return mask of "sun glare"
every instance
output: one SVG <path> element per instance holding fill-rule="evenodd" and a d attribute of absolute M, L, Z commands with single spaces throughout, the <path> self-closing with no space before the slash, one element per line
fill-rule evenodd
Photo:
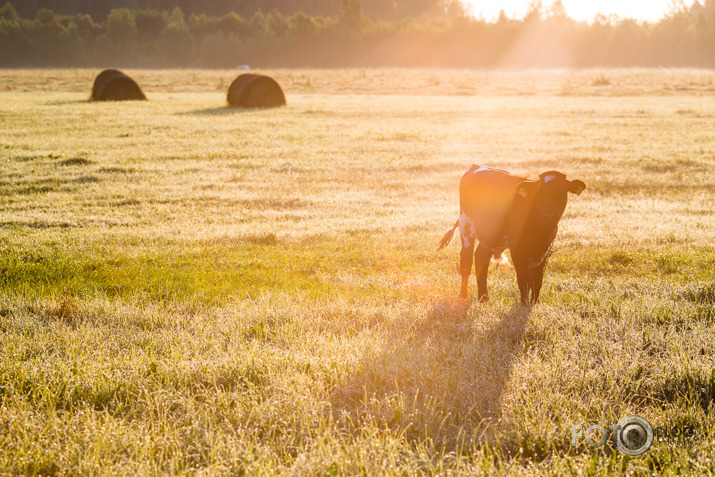
<path fill-rule="evenodd" d="M 621 18 L 632 18 L 637 20 L 655 22 L 659 20 L 669 13 L 673 0 L 657 0 L 626 2 L 619 0 L 562 0 L 567 15 L 575 20 L 592 22 L 599 13 L 607 16 L 615 15 Z M 471 9 L 471 13 L 476 17 L 482 17 L 487 20 L 497 19 L 502 9 L 509 18 L 521 18 L 528 12 L 531 2 L 527 0 L 464 0 Z M 542 4 L 544 9 L 548 10 L 554 1 L 544 0 Z M 690 6 L 694 0 L 685 0 L 683 4 Z"/>

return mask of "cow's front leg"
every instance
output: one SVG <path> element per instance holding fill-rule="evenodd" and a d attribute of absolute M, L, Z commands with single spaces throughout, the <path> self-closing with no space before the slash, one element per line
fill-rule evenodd
<path fill-rule="evenodd" d="M 531 276 L 528 261 L 519 255 L 512 252 L 512 261 L 516 272 L 518 285 L 520 293 L 520 299 L 522 304 L 525 305 L 529 303 L 529 293 L 531 282 Z"/>
<path fill-rule="evenodd" d="M 478 298 L 480 302 L 487 302 L 489 299 L 487 285 L 487 275 L 490 261 L 493 255 L 492 249 L 480 243 L 477 248 L 474 254 L 475 273 L 477 281 L 478 293 Z"/>
<path fill-rule="evenodd" d="M 467 246 L 463 244 L 460 256 L 460 272 L 462 280 L 461 283 L 461 294 L 462 298 L 468 298 L 468 283 L 472 268 L 474 249 L 474 244 Z"/>
<path fill-rule="evenodd" d="M 546 258 L 540 265 L 535 267 L 531 268 L 530 272 L 531 280 L 531 303 L 537 303 L 542 285 L 543 280 L 543 276 L 546 263 Z"/>

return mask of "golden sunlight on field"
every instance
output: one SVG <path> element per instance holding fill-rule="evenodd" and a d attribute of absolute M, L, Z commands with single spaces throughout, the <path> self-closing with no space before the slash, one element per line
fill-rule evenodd
<path fill-rule="evenodd" d="M 582 474 L 599 471 L 641 474 L 712 473 L 715 427 L 714 269 L 715 191 L 715 74 L 709 70 L 648 69 L 548 70 L 393 69 L 265 70 L 285 90 L 286 107 L 258 110 L 227 107 L 226 90 L 237 73 L 232 70 L 127 70 L 149 100 L 102 103 L 88 100 L 96 70 L 0 70 L 0 430 L 0 473 L 21 474 L 369 474 Z M 438 254 L 438 241 L 459 216 L 459 178 L 473 164 L 485 164 L 531 178 L 553 169 L 586 183 L 586 191 L 569 199 L 546 271 L 539 305 L 521 307 L 513 266 L 494 267 L 489 274 L 490 303 L 459 298 L 459 239 Z M 627 457 L 609 443 L 598 449 L 572 439 L 573 425 L 612 425 L 627 415 L 639 415 L 658 428 L 694 428 L 694 438 L 657 441 L 640 457 Z"/>

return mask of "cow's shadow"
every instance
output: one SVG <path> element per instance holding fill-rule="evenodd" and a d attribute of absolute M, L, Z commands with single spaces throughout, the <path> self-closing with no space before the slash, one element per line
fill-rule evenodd
<path fill-rule="evenodd" d="M 333 391 L 331 401 L 334 417 L 355 429 L 376 426 L 402 433 L 408 438 L 421 439 L 427 438 L 447 446 L 455 445 L 458 438 L 488 434 L 491 425 L 501 414 L 502 400 L 510 379 L 515 361 L 522 347 L 522 339 L 531 308 L 518 306 L 500 311 L 487 312 L 481 304 L 468 304 L 460 310 L 451 305 L 437 304 L 424 317 L 415 319 L 409 329 L 397 325 L 391 330 L 379 349 L 368 350 L 361 361 Z"/>

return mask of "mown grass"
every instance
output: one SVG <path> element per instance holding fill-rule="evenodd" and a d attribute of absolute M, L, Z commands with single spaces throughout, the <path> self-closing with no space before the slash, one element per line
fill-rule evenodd
<path fill-rule="evenodd" d="M 266 111 L 230 110 L 219 91 L 201 93 L 197 85 L 217 85 L 224 72 L 171 72 L 137 71 L 149 102 L 96 104 L 86 101 L 92 77 L 87 71 L 2 72 L 0 78 L 9 82 L 0 107 L 0 401 L 0 472 L 28 474 L 317 474 L 324 475 L 450 473 L 607 475 L 612 473 L 713 474 L 715 374 L 713 338 L 715 298 L 713 97 L 705 88 L 677 89 L 663 85 L 707 84 L 708 71 L 475 72 L 376 70 L 367 75 L 352 71 L 276 71 L 287 90 L 289 107 Z M 436 243 L 458 214 L 458 178 L 471 163 L 487 164 L 531 176 L 552 168 L 587 182 L 587 191 L 571 200 L 562 221 L 539 306 L 519 307 L 513 268 L 504 266 L 490 271 L 491 303 L 483 304 L 458 299 L 457 244 L 437 255 Z M 627 414 L 639 414 L 656 426 L 693 426 L 693 439 L 659 439 L 645 455 L 630 459 L 611 447 L 570 446 L 572 424 L 612 425 Z M 612 82 L 593 91 L 593 79 L 601 73 Z"/>

